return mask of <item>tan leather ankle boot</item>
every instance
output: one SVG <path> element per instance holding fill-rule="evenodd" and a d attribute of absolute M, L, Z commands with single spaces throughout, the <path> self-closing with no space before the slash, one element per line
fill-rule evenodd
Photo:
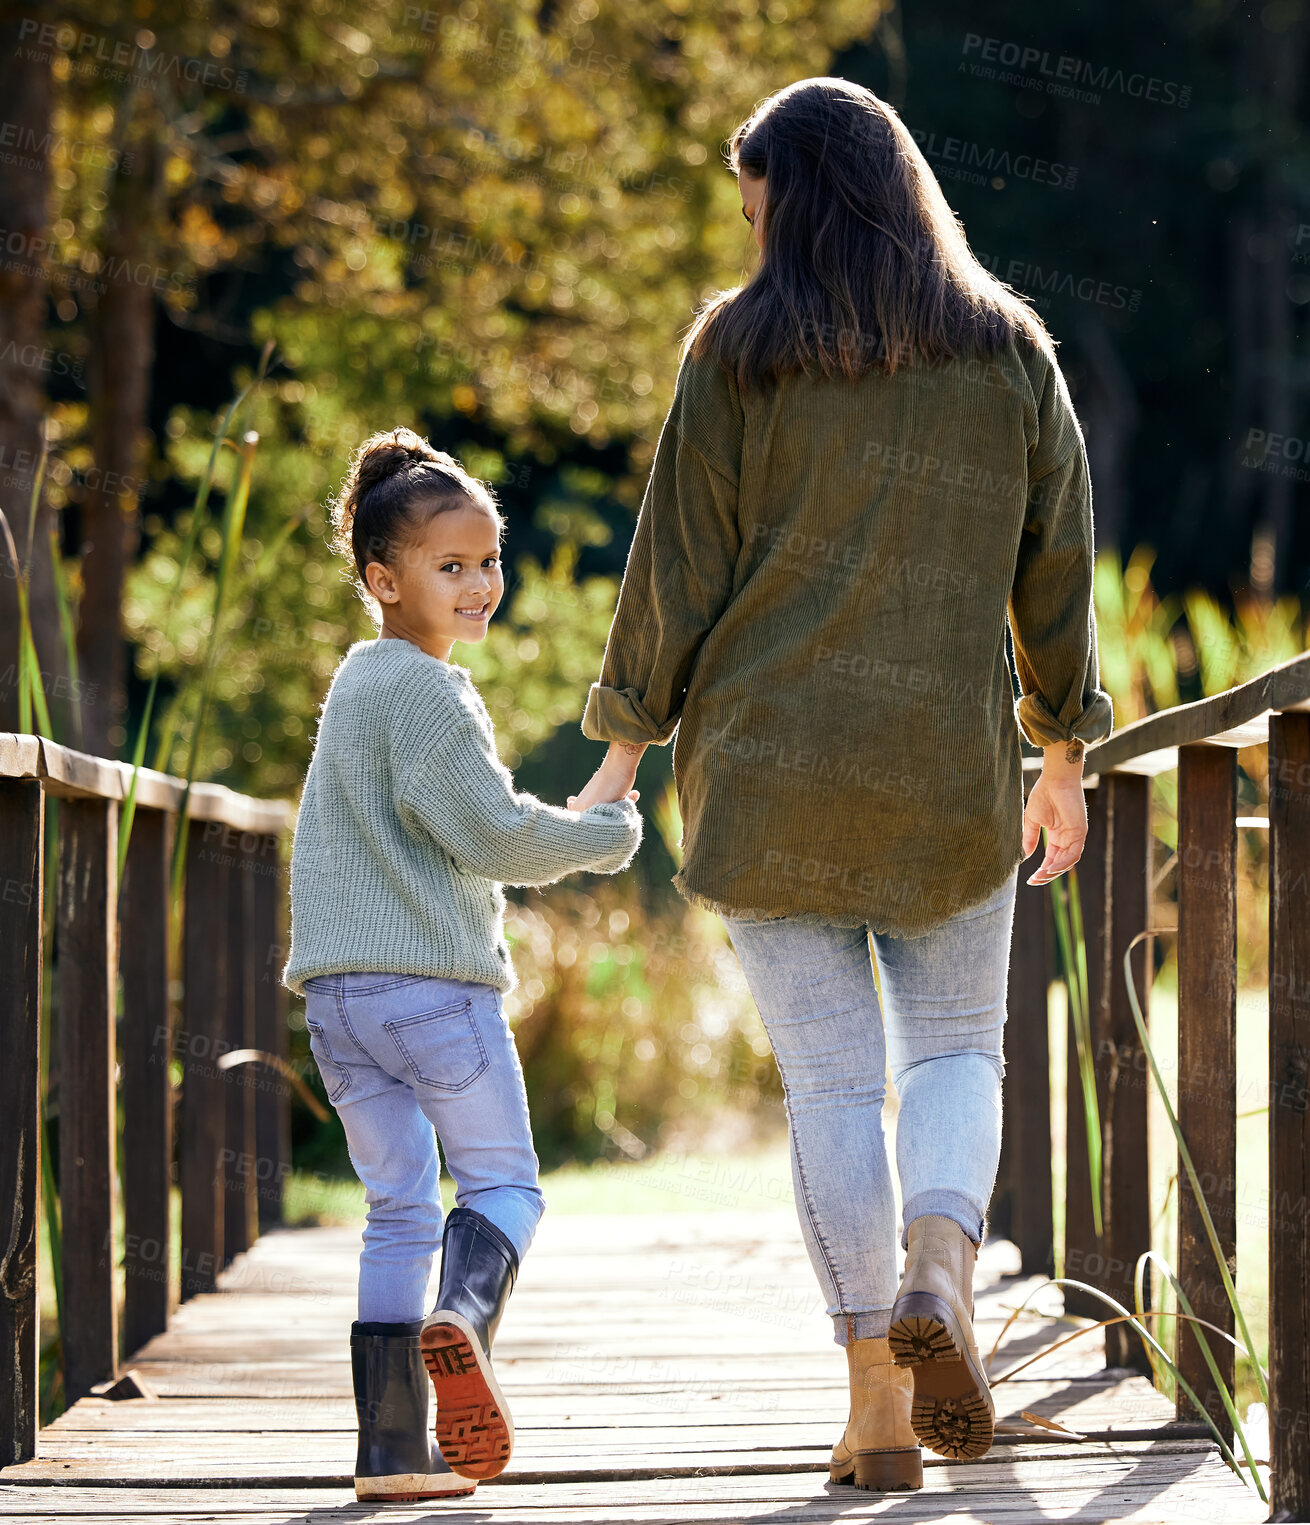
<path fill-rule="evenodd" d="M 906 1270 L 891 1314 L 890 1343 L 896 1361 L 913 1372 L 914 1392 L 911 1420 L 916 1437 L 934 1453 L 956 1459 L 975 1459 L 985 1454 L 992 1445 L 995 1411 L 972 1327 L 973 1285 L 977 1248 L 959 1224 L 943 1216 L 924 1216 L 908 1225 Z"/>
<path fill-rule="evenodd" d="M 909 1419 L 914 1386 L 912 1376 L 895 1363 L 887 1338 L 873 1338 L 856 1341 L 847 1346 L 851 1408 L 846 1431 L 831 1455 L 830 1474 L 832 1481 L 874 1491 L 895 1491 L 917 1489 L 923 1486 L 921 1453 Z"/>

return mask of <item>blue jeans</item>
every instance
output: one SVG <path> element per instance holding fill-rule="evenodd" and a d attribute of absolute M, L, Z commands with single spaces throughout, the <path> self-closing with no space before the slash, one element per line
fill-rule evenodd
<path fill-rule="evenodd" d="M 795 1192 L 802 1233 L 840 1343 L 886 1335 L 898 1283 L 895 1202 L 881 1121 L 888 1060 L 900 1102 L 895 1141 L 905 1225 L 927 1214 L 951 1218 L 979 1244 L 1000 1154 L 1002 1046 L 1016 873 L 994 895 L 919 938 L 898 938 L 786 917 L 757 921 L 726 917 L 728 931 L 771 1041 L 785 1089 Z M 870 955 L 871 941 L 885 1003 L 881 1011 Z"/>
<path fill-rule="evenodd" d="M 438 1140 L 456 1184 L 456 1203 L 482 1214 L 508 1237 L 522 1259 L 544 1209 L 521 1066 L 498 991 L 484 984 L 431 977 L 349 972 L 306 982 L 306 1020 L 312 1051 L 332 1103 L 343 1123 L 352 1164 L 365 1187 L 368 1210 L 359 1272 L 358 1317 L 361 1321 L 408 1322 L 425 1317 L 427 1286 L 443 1231 Z"/>

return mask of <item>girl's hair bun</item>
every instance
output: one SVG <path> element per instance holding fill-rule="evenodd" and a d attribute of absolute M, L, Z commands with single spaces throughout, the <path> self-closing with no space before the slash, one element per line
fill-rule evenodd
<path fill-rule="evenodd" d="M 353 556 L 352 533 L 363 497 L 382 484 L 420 464 L 427 462 L 440 466 L 451 460 L 410 428 L 399 427 L 392 430 L 373 434 L 360 445 L 352 456 L 347 476 L 333 505 L 333 518 L 336 526 L 338 549 L 348 558 Z"/>
<path fill-rule="evenodd" d="M 337 550 L 355 564 L 364 593 L 367 589 L 365 573 L 370 561 L 391 564 L 405 536 L 424 516 L 473 503 L 487 510 L 502 533 L 505 523 L 489 485 L 470 475 L 454 456 L 439 450 L 413 430 L 403 426 L 371 435 L 354 451 L 345 480 L 331 506 Z"/>
<path fill-rule="evenodd" d="M 361 495 L 379 483 L 416 464 L 426 462 L 442 465 L 451 462 L 451 458 L 438 451 L 410 428 L 399 427 L 387 433 L 377 433 L 364 442 L 357 453 L 354 470 L 355 495 Z"/>

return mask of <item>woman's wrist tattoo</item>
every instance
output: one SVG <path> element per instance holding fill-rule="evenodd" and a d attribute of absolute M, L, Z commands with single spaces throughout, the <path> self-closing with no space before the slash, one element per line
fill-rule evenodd
<path fill-rule="evenodd" d="M 1065 761 L 1070 764 L 1077 763 L 1083 757 L 1084 749 L 1084 743 L 1076 737 L 1067 741 L 1065 753 Z"/>

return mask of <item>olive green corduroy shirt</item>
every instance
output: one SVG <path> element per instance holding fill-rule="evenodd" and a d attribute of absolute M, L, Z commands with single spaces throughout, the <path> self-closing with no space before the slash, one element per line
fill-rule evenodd
<path fill-rule="evenodd" d="M 994 357 L 911 363 L 890 375 L 875 369 L 857 383 L 793 374 L 765 392 L 746 392 L 715 362 L 684 359 L 639 515 L 599 681 L 590 691 L 581 729 L 590 739 L 664 743 L 677 731 L 673 762 L 685 837 L 676 886 L 686 899 L 724 914 L 815 918 L 917 937 L 991 895 L 1022 861 L 1021 729 L 1037 745 L 1109 735 L 1112 703 L 1099 686 L 1092 596 L 1093 550 L 1090 480 L 1082 435 L 1055 355 L 1020 339 Z M 1007 615 L 1021 694 L 1016 704 L 1006 649 Z"/>

